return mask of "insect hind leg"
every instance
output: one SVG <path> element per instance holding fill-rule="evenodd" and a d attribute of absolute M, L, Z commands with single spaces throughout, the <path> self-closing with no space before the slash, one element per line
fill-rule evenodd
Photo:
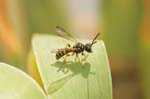
<path fill-rule="evenodd" d="M 63 63 L 66 63 L 67 61 L 67 57 L 66 56 L 62 57 L 64 58 Z"/>
<path fill-rule="evenodd" d="M 75 54 L 73 53 L 71 54 L 69 53 L 64 56 L 64 61 L 62 62 L 66 63 L 67 61 L 67 57 L 73 56 Z"/>

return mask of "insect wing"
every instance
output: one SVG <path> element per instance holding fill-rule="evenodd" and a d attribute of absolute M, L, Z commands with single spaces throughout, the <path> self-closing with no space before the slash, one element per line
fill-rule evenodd
<path fill-rule="evenodd" d="M 54 49 L 50 52 L 55 53 L 56 53 L 60 51 L 68 51 L 72 52 L 70 51 L 80 50 L 77 48 L 62 48 L 60 49 Z"/>
<path fill-rule="evenodd" d="M 50 52 L 54 53 L 58 53 L 57 52 L 66 50 L 66 48 L 61 48 L 63 49 L 54 49 Z"/>
<path fill-rule="evenodd" d="M 58 26 L 56 26 L 56 31 L 58 34 L 60 36 L 68 40 L 70 40 L 76 43 L 79 42 L 71 36 L 72 35 L 67 32 L 62 28 Z"/>

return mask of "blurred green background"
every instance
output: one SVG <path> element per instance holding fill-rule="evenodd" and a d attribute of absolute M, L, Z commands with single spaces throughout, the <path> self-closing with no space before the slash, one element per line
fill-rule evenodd
<path fill-rule="evenodd" d="M 102 39 L 105 42 L 109 58 L 112 75 L 113 85 L 113 95 L 114 99 L 150 99 L 150 81 L 148 77 L 148 73 L 150 72 L 150 36 L 150 0 L 122 0 L 124 1 L 116 0 L 60 0 L 0 0 L 0 61 L 8 63 L 28 72 L 28 62 L 31 51 L 31 44 L 30 44 L 32 36 L 35 33 L 51 34 L 54 35 L 56 34 L 55 30 L 55 26 L 59 25 L 77 37 L 84 38 L 92 38 L 95 33 L 101 32 L 101 37 L 98 39 Z"/>

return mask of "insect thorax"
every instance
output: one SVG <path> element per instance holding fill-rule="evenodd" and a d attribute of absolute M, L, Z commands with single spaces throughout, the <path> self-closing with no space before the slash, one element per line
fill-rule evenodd
<path fill-rule="evenodd" d="M 74 46 L 72 47 L 74 48 L 78 48 L 80 50 L 76 50 L 73 52 L 80 53 L 84 51 L 84 44 L 80 43 L 78 43 Z"/>

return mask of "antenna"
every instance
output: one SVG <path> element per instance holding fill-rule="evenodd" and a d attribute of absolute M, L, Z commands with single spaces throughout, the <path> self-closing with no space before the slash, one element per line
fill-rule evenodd
<path fill-rule="evenodd" d="M 94 38 L 91 44 L 92 45 L 98 41 L 95 41 L 96 39 L 100 34 L 99 32 Z"/>

